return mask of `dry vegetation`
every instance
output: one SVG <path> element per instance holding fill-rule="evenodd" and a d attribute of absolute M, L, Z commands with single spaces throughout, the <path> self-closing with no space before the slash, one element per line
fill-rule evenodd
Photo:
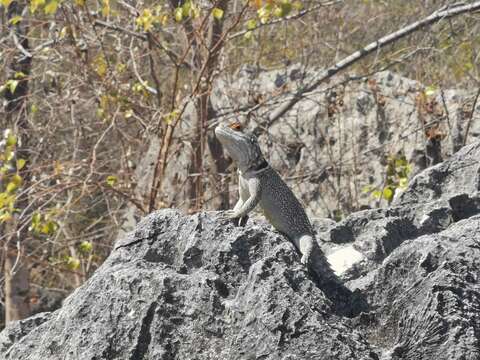
<path fill-rule="evenodd" d="M 209 96 L 216 77 L 233 75 L 242 65 L 251 64 L 264 69 L 276 69 L 300 62 L 319 69 L 332 65 L 370 42 L 427 16 L 450 2 L 433 0 L 391 1 L 369 0 L 322 1 L 172 0 L 154 1 L 74 0 L 44 0 L 19 1 L 1 0 L 0 52 L 0 86 L 4 98 L 0 113 L 1 130 L 10 129 L 0 147 L 0 193 L 1 238 L 6 275 L 1 277 L 2 283 L 14 280 L 23 263 L 32 284 L 69 291 L 82 284 L 107 255 L 123 221 L 123 208 L 132 205 L 144 214 L 165 205 L 162 191 L 184 192 L 188 207 L 194 211 L 203 207 L 225 208 L 229 201 L 228 183 L 217 198 L 205 205 L 205 188 L 217 180 L 215 173 L 224 171 L 229 164 L 208 129 L 212 117 Z M 480 13 L 467 12 L 462 15 L 432 24 L 356 62 L 348 71 L 359 76 L 388 68 L 430 86 L 442 88 L 457 87 L 476 90 L 480 79 Z M 174 161 L 179 140 L 192 148 L 188 178 L 175 189 L 165 189 L 162 183 L 168 162 Z M 160 142 L 160 150 L 155 160 L 155 177 L 147 187 L 149 192 L 140 194 L 135 189 L 139 180 L 134 173 L 152 138 Z M 196 117 L 189 136 L 178 137 L 175 133 L 188 104 L 194 106 Z M 270 17 L 260 11 L 267 3 L 277 4 Z M 21 296 L 29 302 L 32 298 L 29 292 Z M 25 94 L 18 93 L 23 86 L 29 86 Z"/>

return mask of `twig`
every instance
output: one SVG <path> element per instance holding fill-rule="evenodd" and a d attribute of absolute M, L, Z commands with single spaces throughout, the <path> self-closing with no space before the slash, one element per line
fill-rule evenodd
<path fill-rule="evenodd" d="M 467 145 L 466 144 L 467 138 L 468 137 L 472 121 L 474 116 L 476 105 L 478 101 L 480 94 L 480 87 L 479 87 L 476 94 L 472 107 L 472 111 L 471 109 L 469 120 L 468 120 L 466 128 L 464 137 L 463 138 L 463 146 Z"/>
<path fill-rule="evenodd" d="M 307 9 L 305 9 L 293 15 L 282 18 L 276 19 L 272 21 L 265 23 L 261 23 L 251 29 L 243 30 L 229 36 L 227 40 L 232 40 L 239 37 L 244 35 L 249 32 L 257 30 L 257 29 L 291 20 L 297 19 L 307 14 L 328 6 L 336 5 L 340 3 L 344 3 L 344 0 L 335 0 L 337 1 L 332 1 L 324 3 L 318 4 Z"/>
<path fill-rule="evenodd" d="M 104 27 L 108 29 L 125 33 L 145 41 L 148 40 L 147 35 L 130 30 L 119 26 L 114 24 L 108 23 L 104 21 L 98 19 L 94 21 L 94 25 L 96 25 Z"/>
<path fill-rule="evenodd" d="M 419 21 L 412 23 L 401 29 L 387 35 L 371 43 L 320 73 L 317 77 L 312 80 L 311 84 L 299 89 L 290 100 L 272 112 L 268 118 L 268 124 L 272 124 L 294 106 L 297 102 L 303 98 L 304 94 L 310 92 L 316 88 L 326 80 L 332 77 L 340 71 L 345 69 L 359 60 L 376 51 L 422 28 L 444 19 L 459 15 L 464 13 L 476 11 L 480 9 L 480 1 L 478 1 L 467 5 L 457 6 L 443 10 L 436 11 L 429 16 Z"/>
<path fill-rule="evenodd" d="M 149 92 L 153 94 L 158 95 L 157 90 L 149 86 L 147 82 L 143 80 L 138 71 L 135 60 L 135 56 L 133 52 L 132 45 L 133 47 L 133 38 L 130 44 L 129 49 L 129 50 L 131 57 L 133 70 L 136 77 L 140 84 Z"/>

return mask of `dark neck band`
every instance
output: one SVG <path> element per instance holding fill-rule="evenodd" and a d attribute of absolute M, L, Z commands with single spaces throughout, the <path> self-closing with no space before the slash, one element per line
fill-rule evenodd
<path fill-rule="evenodd" d="M 268 167 L 269 166 L 268 162 L 264 159 L 259 165 L 252 168 L 252 170 L 257 171 L 263 170 L 264 169 Z"/>

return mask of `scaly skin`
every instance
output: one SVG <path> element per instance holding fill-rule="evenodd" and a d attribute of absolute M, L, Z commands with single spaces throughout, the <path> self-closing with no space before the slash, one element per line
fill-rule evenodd
<path fill-rule="evenodd" d="M 239 187 L 240 197 L 233 210 L 228 210 L 226 213 L 229 218 L 240 218 L 245 216 L 259 204 L 263 210 L 266 217 L 277 230 L 285 235 L 291 240 L 302 255 L 301 262 L 308 266 L 313 278 L 333 305 L 335 310 L 339 315 L 356 316 L 362 311 L 368 311 L 368 304 L 361 295 L 355 295 L 347 288 L 341 282 L 331 269 L 327 260 L 314 238 L 313 229 L 303 207 L 293 193 L 272 167 L 267 163 L 262 154 L 255 136 L 244 131 L 239 123 L 235 123 L 229 126 L 218 126 L 215 131 L 217 137 L 239 168 Z"/>
<path fill-rule="evenodd" d="M 220 125 L 215 130 L 216 136 L 239 167 L 239 200 L 233 210 L 227 211 L 227 217 L 232 218 L 240 218 L 245 216 L 259 204 L 267 218 L 274 228 L 285 235 L 291 240 L 302 255 L 301 260 L 303 264 L 309 265 L 313 263 L 312 258 L 313 253 L 317 254 L 315 263 L 329 267 L 323 254 L 315 241 L 312 227 L 303 207 L 290 189 L 275 170 L 268 164 L 262 154 L 255 136 L 242 130 L 240 124 L 236 123 L 228 127 Z"/>

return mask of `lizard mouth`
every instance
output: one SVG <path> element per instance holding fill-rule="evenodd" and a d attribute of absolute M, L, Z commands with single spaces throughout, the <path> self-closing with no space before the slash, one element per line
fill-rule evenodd
<path fill-rule="evenodd" d="M 234 122 L 228 126 L 231 129 L 235 131 L 242 131 L 243 129 L 243 127 L 241 123 L 237 121 L 235 122 Z"/>

